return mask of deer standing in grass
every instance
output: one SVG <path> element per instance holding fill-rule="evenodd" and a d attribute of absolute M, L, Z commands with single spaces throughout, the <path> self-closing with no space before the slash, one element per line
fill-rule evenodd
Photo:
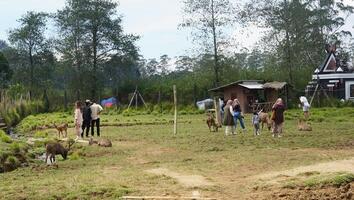
<path fill-rule="evenodd" d="M 56 125 L 54 122 L 54 126 L 57 130 L 58 132 L 58 136 L 60 139 L 61 135 L 64 137 L 66 138 L 67 136 L 67 132 L 68 124 L 66 123 L 60 125 Z M 64 132 L 65 132 L 65 136 L 64 136 Z"/>
<path fill-rule="evenodd" d="M 49 156 L 49 158 L 51 163 L 55 162 L 55 156 L 59 154 L 62 155 L 63 159 L 66 160 L 68 153 L 68 152 L 73 144 L 75 143 L 75 142 L 71 140 L 69 141 L 68 142 L 68 148 L 63 147 L 63 145 L 58 142 L 47 143 L 45 146 L 46 150 L 46 157 L 45 161 L 47 164 L 47 160 Z"/>

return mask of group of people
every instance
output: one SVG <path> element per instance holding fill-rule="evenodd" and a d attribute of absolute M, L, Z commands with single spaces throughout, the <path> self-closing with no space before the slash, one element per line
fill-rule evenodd
<path fill-rule="evenodd" d="M 223 120 L 223 124 L 225 127 L 225 136 L 231 135 L 235 135 L 236 133 L 237 122 L 239 121 L 243 132 L 245 133 L 244 117 L 241 110 L 241 106 L 239 101 L 237 99 L 233 100 L 228 100 L 223 108 L 222 112 Z M 272 123 L 272 129 L 273 137 L 281 137 L 282 129 L 284 120 L 284 116 L 285 106 L 282 99 L 278 98 L 272 107 L 272 113 L 271 117 Z M 259 136 L 260 132 L 260 121 L 259 112 L 254 112 L 252 118 L 252 123 L 254 127 L 254 134 Z"/>
<path fill-rule="evenodd" d="M 100 135 L 100 113 L 101 113 L 103 109 L 101 105 L 97 104 L 94 100 L 92 103 L 89 99 L 85 101 L 85 106 L 83 107 L 81 102 L 80 101 L 76 101 L 75 106 L 74 117 L 75 131 L 77 136 L 76 139 L 77 140 L 84 137 L 84 133 L 86 128 L 86 137 L 89 137 L 89 132 L 91 126 L 91 135 L 93 138 L 94 134 L 94 130 L 95 124 L 98 138 Z"/>

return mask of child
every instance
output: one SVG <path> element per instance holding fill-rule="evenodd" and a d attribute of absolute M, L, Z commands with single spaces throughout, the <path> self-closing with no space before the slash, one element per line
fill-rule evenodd
<path fill-rule="evenodd" d="M 260 122 L 259 113 L 255 111 L 253 114 L 252 121 L 253 126 L 254 124 L 255 131 L 254 129 L 255 136 L 260 135 Z"/>

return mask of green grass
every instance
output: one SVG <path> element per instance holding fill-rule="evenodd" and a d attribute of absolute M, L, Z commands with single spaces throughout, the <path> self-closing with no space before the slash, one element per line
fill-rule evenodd
<path fill-rule="evenodd" d="M 245 121 L 247 129 L 246 134 L 239 134 L 235 136 L 224 136 L 223 129 L 217 133 L 209 132 L 205 122 L 206 115 L 181 115 L 177 135 L 173 135 L 173 125 L 168 123 L 174 117 L 170 115 L 144 115 L 128 116 L 108 114 L 102 116 L 103 123 L 120 123 L 122 126 L 108 126 L 102 128 L 102 136 L 111 140 L 113 144 L 113 148 L 100 148 L 96 146 L 76 145 L 68 160 L 63 160 L 58 156 L 58 167 L 47 166 L 41 161 L 33 161 L 30 167 L 20 168 L 12 172 L 0 174 L 0 199 L 59 199 L 116 199 L 124 195 L 153 195 L 190 196 L 194 190 L 200 191 L 203 196 L 216 197 L 223 199 L 230 199 L 246 197 L 251 191 L 252 183 L 246 178 L 271 171 L 283 170 L 295 167 L 346 158 L 354 156 L 354 125 L 351 110 L 346 108 L 339 109 L 326 108 L 324 109 L 311 109 L 311 121 L 313 132 L 299 132 L 296 127 L 297 119 L 303 114 L 298 110 L 287 111 L 283 138 L 272 138 L 270 133 L 266 130 L 262 130 L 260 137 L 253 136 L 250 115 L 246 115 Z M 188 175 L 192 174 L 201 175 L 215 184 L 214 186 L 190 188 L 184 186 L 171 177 L 151 174 L 145 171 L 154 168 L 166 168 L 172 171 Z M 28 123 L 41 123 L 45 126 L 53 120 L 72 120 L 72 115 L 63 113 L 48 114 L 32 116 L 23 120 L 22 126 Z M 49 129 L 48 134 L 49 139 L 56 136 L 56 132 Z M 75 137 L 74 131 L 70 128 L 69 137 Z M 41 147 L 30 151 L 44 151 Z M 38 138 L 47 135 L 37 133 Z M 168 122 L 155 124 L 151 122 Z"/>
<path fill-rule="evenodd" d="M 312 187 L 324 185 L 329 185 L 338 187 L 340 186 L 354 181 L 354 174 L 348 173 L 342 172 L 344 173 L 338 173 L 327 175 L 316 176 L 309 179 L 304 182 L 304 185 L 310 187 Z"/>

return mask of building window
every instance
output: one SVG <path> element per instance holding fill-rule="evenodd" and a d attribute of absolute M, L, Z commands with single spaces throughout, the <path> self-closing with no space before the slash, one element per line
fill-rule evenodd
<path fill-rule="evenodd" d="M 354 84 L 351 84 L 350 87 L 350 98 L 354 98 Z"/>

